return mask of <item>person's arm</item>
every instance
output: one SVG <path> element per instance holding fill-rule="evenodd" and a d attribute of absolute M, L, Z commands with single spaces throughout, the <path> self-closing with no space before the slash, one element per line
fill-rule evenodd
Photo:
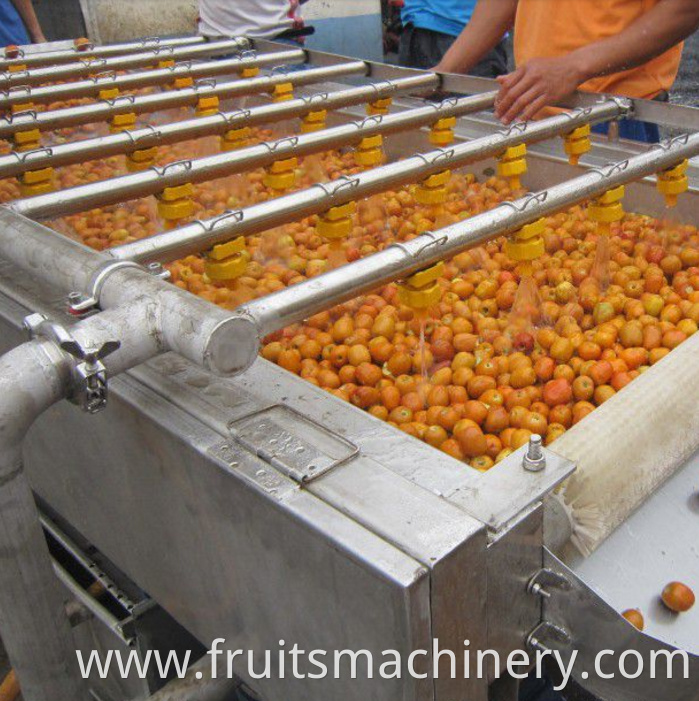
<path fill-rule="evenodd" d="M 695 0 L 661 0 L 657 5 L 616 36 L 594 42 L 561 57 L 550 59 L 532 59 L 509 75 L 500 77 L 501 91 L 496 104 L 496 114 L 506 125 L 517 119 L 525 120 L 533 118 L 543 107 L 553 105 L 576 90 L 581 85 L 589 79 L 637 67 L 663 53 L 689 36 L 699 27 L 699 2 Z"/>
<path fill-rule="evenodd" d="M 478 63 L 484 56 L 500 42 L 505 34 L 513 27 L 517 8 L 518 0 L 479 0 L 474 10 L 471 20 L 444 56 L 442 60 L 433 70 L 440 72 L 465 73 Z"/>
<path fill-rule="evenodd" d="M 31 0 L 11 0 L 21 18 L 33 43 L 41 43 L 46 42 L 46 40 L 32 4 Z"/>

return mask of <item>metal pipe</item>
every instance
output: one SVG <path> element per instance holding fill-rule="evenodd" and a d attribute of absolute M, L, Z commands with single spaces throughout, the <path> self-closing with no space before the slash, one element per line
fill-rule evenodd
<path fill-rule="evenodd" d="M 0 256 L 35 279 L 41 280 L 65 294 L 75 290 L 89 295 L 96 294 L 98 306 L 103 310 L 137 304 L 141 300 L 147 300 L 153 313 L 159 317 L 161 341 L 167 348 L 221 376 L 236 372 L 243 362 L 248 362 L 250 350 L 248 341 L 240 341 L 240 321 L 231 314 L 152 275 L 138 266 L 114 266 L 114 261 L 105 256 L 38 224 L 0 207 Z"/>
<path fill-rule="evenodd" d="M 492 107 L 497 92 L 434 104 L 386 116 L 374 116 L 355 122 L 305 135 L 289 137 L 203 158 L 173 163 L 162 168 L 152 167 L 144 171 L 110 179 L 108 187 L 101 181 L 16 201 L 8 206 L 34 220 L 44 220 L 158 193 L 165 188 L 187 183 L 198 183 L 265 166 L 285 157 L 302 156 L 348 145 L 375 134 L 388 134 L 432 124 L 440 118 L 463 115 Z M 309 111 L 309 105 L 316 104 L 328 109 L 336 109 L 401 90 L 401 79 L 389 85 L 367 86 L 329 94 L 323 101 L 303 100 L 251 109 L 247 112 L 208 118 L 206 130 L 201 135 L 223 132 L 240 124 L 250 126 L 279 119 L 300 116 Z M 415 78 L 407 78 L 406 88 L 413 89 Z M 0 178 L 6 172 L 0 157 Z M 16 160 L 10 159 L 16 173 L 18 164 Z M 102 157 L 112 154 L 101 150 Z M 148 129 L 144 136 L 154 135 Z M 33 159 L 30 167 L 37 167 Z M 52 149 L 54 154 L 61 146 Z M 78 141 L 75 146 L 86 143 Z"/>
<path fill-rule="evenodd" d="M 18 71 L 6 71 L 0 74 L 0 87 L 8 87 L 16 85 L 37 85 L 59 80 L 64 80 L 106 71 L 128 70 L 143 67 L 165 60 L 183 60 L 206 56 L 224 55 L 248 49 L 250 44 L 246 38 L 235 38 L 228 40 L 202 43 L 198 45 L 177 47 L 173 46 L 163 46 L 144 52 L 112 58 L 102 58 L 82 60 L 62 65 Z"/>
<path fill-rule="evenodd" d="M 369 68 L 365 61 L 353 61 L 344 63 L 288 73 L 276 73 L 256 78 L 219 83 L 207 81 L 193 87 L 156 94 L 139 96 L 127 95 L 110 100 L 102 100 L 93 104 L 66 108 L 37 113 L 30 111 L 0 118 L 0 138 L 8 139 L 17 132 L 35 129 L 48 131 L 108 120 L 117 114 L 128 113 L 140 114 L 182 107 L 195 106 L 200 98 L 215 96 L 226 99 L 273 90 L 276 85 L 289 82 L 298 87 L 355 75 L 367 75 Z M 432 75 L 430 79 L 436 86 L 438 79 Z"/>
<path fill-rule="evenodd" d="M 38 416 L 67 393 L 71 368 L 65 355 L 48 341 L 34 341 L 12 350 L 0 358 L 0 508 L 4 517 L 0 520 L 0 548 L 3 554 L 3 566 L 0 570 L 0 631 L 11 662 L 18 675 L 25 701 L 43 701 L 50 698 L 86 701 L 89 697 L 85 684 L 78 675 L 71 630 L 63 606 L 62 594 L 53 575 L 50 558 L 23 463 L 22 444 L 28 430 Z"/>
<path fill-rule="evenodd" d="M 198 62 L 188 61 L 180 62 L 170 67 L 141 71 L 119 75 L 113 72 L 105 75 L 101 74 L 92 79 L 56 85 L 41 86 L 33 88 L 25 85 L 16 86 L 0 93 L 0 110 L 12 109 L 12 105 L 53 103 L 57 101 L 97 96 L 102 90 L 115 89 L 127 91 L 139 88 L 172 84 L 178 78 L 189 77 L 195 79 L 199 78 L 230 75 L 246 68 L 305 63 L 305 52 L 299 48 L 290 50 L 260 54 L 240 55 L 233 58 Z"/>
<path fill-rule="evenodd" d="M 568 132 L 583 124 L 616 118 L 627 112 L 624 103 L 610 100 L 591 108 L 538 121 L 521 124 L 485 137 L 444 149 L 438 149 L 364 172 L 356 176 L 344 177 L 329 183 L 323 183 L 213 219 L 195 223 L 154 236 L 110 249 L 109 254 L 118 259 L 142 261 L 153 260 L 168 262 L 206 249 L 240 235 L 255 233 L 279 226 L 289 221 L 325 211 L 331 207 L 367 197 L 414 181 L 449 168 L 456 168 L 504 152 L 506 148 L 525 142 L 530 143 Z M 17 201 L 17 209 L 21 210 L 21 204 Z"/>
<path fill-rule="evenodd" d="M 393 244 L 382 251 L 309 280 L 251 302 L 238 308 L 237 313 L 254 327 L 259 338 L 352 298 L 409 275 L 493 238 L 511 233 L 525 225 L 602 194 L 611 189 L 654 174 L 699 154 L 699 134 L 677 138 L 632 158 L 603 168 L 593 169 L 580 176 L 535 194 L 528 195 L 513 202 L 506 202 L 491 210 L 435 232 L 428 232 L 409 241 Z"/>
<path fill-rule="evenodd" d="M 20 49 L 18 57 L 10 59 L 6 58 L 0 60 L 0 71 L 7 70 L 10 66 L 21 65 L 32 67 L 50 65 L 78 60 L 122 55 L 146 50 L 163 46 L 184 46 L 204 43 L 206 39 L 201 36 L 188 36 L 184 37 L 171 37 L 167 38 L 155 37 L 145 38 L 139 41 L 96 46 L 81 51 L 75 46 L 49 51 L 39 51 L 31 53 L 26 53 Z"/>

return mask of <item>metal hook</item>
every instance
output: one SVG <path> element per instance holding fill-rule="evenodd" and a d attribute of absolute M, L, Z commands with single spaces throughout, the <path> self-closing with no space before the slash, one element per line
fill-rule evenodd
<path fill-rule="evenodd" d="M 518 213 L 523 213 L 533 204 L 544 204 L 548 198 L 549 194 L 548 189 L 537 193 L 531 194 L 525 198 L 521 205 L 516 204 L 516 202 L 507 201 L 500 204 L 500 206 L 509 207 Z"/>
<path fill-rule="evenodd" d="M 244 219 L 245 215 L 243 210 L 228 210 L 219 216 L 210 220 L 203 220 L 197 219 L 191 223 L 200 225 L 206 233 L 210 233 L 221 222 L 227 219 L 235 219 L 236 223 L 241 223 Z"/>
<path fill-rule="evenodd" d="M 357 188 L 360 184 L 361 180 L 357 177 L 353 178 L 348 178 L 347 176 L 343 176 L 332 183 L 315 183 L 312 187 L 320 187 L 330 199 L 334 199 L 338 194 L 344 190 L 352 190 Z"/>
<path fill-rule="evenodd" d="M 164 176 L 167 171 L 176 168 L 182 168 L 186 172 L 190 171 L 193 166 L 192 161 L 183 159 L 184 160 L 175 161 L 165 165 L 161 167 L 155 166 L 150 167 L 160 176 Z"/>
<path fill-rule="evenodd" d="M 235 126 L 238 121 L 242 119 L 245 120 L 249 119 L 251 113 L 250 109 L 242 108 L 232 112 L 220 113 L 224 119 L 226 123 L 230 125 Z"/>

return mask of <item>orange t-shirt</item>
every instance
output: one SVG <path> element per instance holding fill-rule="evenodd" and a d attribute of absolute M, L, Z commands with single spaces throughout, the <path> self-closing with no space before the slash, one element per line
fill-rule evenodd
<path fill-rule="evenodd" d="M 533 58 L 549 58 L 561 56 L 591 43 L 617 35 L 657 4 L 661 0 L 519 0 L 516 17 L 514 43 L 516 64 L 520 66 Z M 593 79 L 583 84 L 579 89 L 594 92 L 603 92 L 638 98 L 652 98 L 662 91 L 670 89 L 677 75 L 682 52 L 681 43 L 661 55 L 638 67 Z"/>

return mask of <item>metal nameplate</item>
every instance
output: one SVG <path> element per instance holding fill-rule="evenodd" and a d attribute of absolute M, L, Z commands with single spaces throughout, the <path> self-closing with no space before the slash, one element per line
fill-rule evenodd
<path fill-rule="evenodd" d="M 278 404 L 248 415 L 229 424 L 229 429 L 233 438 L 240 444 L 298 483 L 308 483 L 351 459 L 359 453 L 359 448 L 350 441 L 338 435 L 291 408 L 284 405 Z"/>

